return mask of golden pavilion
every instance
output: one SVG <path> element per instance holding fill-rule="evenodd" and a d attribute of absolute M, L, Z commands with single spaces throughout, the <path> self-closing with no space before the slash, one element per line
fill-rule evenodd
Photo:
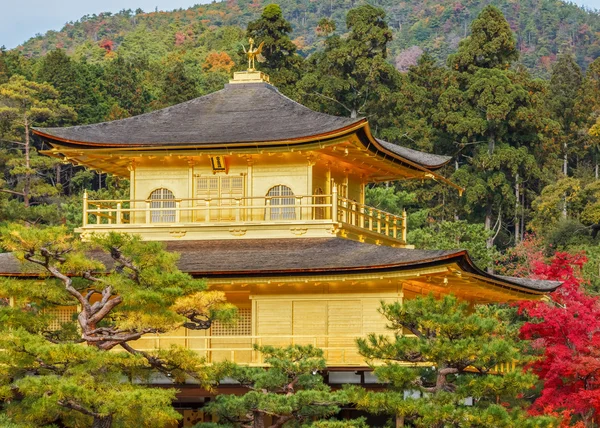
<path fill-rule="evenodd" d="M 465 251 L 414 250 L 407 241 L 406 215 L 396 215 L 365 205 L 365 187 L 371 183 L 406 179 L 435 180 L 454 185 L 437 173 L 451 158 L 420 152 L 374 138 L 367 120 L 338 117 L 315 112 L 282 95 L 260 71 L 238 72 L 223 90 L 170 107 L 130 118 L 97 124 L 62 128 L 39 128 L 33 131 L 51 147 L 45 154 L 130 180 L 130 198 L 123 200 L 93 200 L 84 195 L 82 227 L 78 229 L 84 240 L 91 233 L 124 232 L 142 235 L 143 239 L 163 241 L 168 249 L 181 254 L 179 269 L 198 277 L 206 278 L 212 288 L 226 291 L 228 299 L 239 307 L 240 320 L 234 327 L 215 323 L 206 332 L 181 329 L 174 334 L 151 336 L 138 342 L 138 348 L 150 349 L 179 344 L 203 354 L 210 361 L 231 360 L 243 364 L 262 365 L 261 356 L 253 350 L 253 345 L 313 344 L 325 350 L 331 384 L 357 380 L 364 383 L 370 368 L 357 352 L 354 339 L 373 333 L 386 333 L 385 319 L 376 311 L 382 301 L 400 301 L 431 293 L 435 295 L 453 294 L 472 303 L 499 302 L 540 298 L 557 287 L 559 283 L 491 275 L 475 266 Z M 0 257 L 0 275 L 22 275 L 18 262 L 4 253 Z"/>

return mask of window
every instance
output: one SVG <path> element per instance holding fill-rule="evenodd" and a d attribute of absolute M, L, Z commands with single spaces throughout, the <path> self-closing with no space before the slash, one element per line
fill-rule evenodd
<path fill-rule="evenodd" d="M 270 206 L 267 212 L 267 217 L 271 220 L 292 220 L 296 218 L 295 209 L 295 199 L 294 194 L 290 188 L 284 185 L 277 185 L 270 189 L 267 194 L 267 202 Z"/>
<path fill-rule="evenodd" d="M 211 327 L 211 336 L 250 336 L 252 333 L 252 316 L 250 308 L 238 308 L 238 317 L 237 322 L 230 324 L 217 321 L 213 321 Z"/>
<path fill-rule="evenodd" d="M 150 207 L 152 209 L 151 214 L 151 223 L 171 223 L 175 222 L 175 210 L 173 209 L 176 205 L 174 195 L 171 191 L 165 188 L 160 188 L 151 192 L 149 199 L 151 200 Z"/>
<path fill-rule="evenodd" d="M 198 199 L 195 204 L 201 207 L 206 207 L 206 200 L 210 200 L 210 205 L 211 209 L 210 214 L 210 221 L 230 221 L 235 220 L 236 216 L 235 208 L 237 207 L 236 199 L 239 199 L 242 206 L 244 202 L 243 199 L 245 195 L 244 186 L 244 177 L 240 175 L 236 176 L 212 176 L 208 177 L 202 176 L 197 178 L 196 187 L 196 196 Z M 198 221 L 205 220 L 207 213 L 203 212 L 197 216 Z"/>

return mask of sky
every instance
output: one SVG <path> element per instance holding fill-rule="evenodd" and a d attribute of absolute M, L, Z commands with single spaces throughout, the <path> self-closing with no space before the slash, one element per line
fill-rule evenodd
<path fill-rule="evenodd" d="M 49 30 L 60 30 L 68 21 L 75 21 L 86 15 L 90 15 L 108 11 L 114 13 L 124 9 L 131 9 L 135 11 L 138 7 L 147 12 L 153 11 L 157 8 L 165 11 L 182 8 L 187 8 L 200 3 L 207 3 L 212 0 L 78 0 L 0 0 L 0 46 L 4 45 L 7 49 L 13 48 L 39 33 L 43 34 Z"/>
<path fill-rule="evenodd" d="M 199 3 L 207 3 L 211 0 L 74 0 L 0 0 L 0 45 L 10 49 L 15 47 L 38 33 L 42 34 L 49 30 L 60 30 L 66 22 L 78 20 L 84 15 L 109 11 L 114 13 L 126 8 L 134 10 L 140 8 L 147 12 L 155 10 L 170 10 L 189 7 Z M 575 0 L 575 3 L 594 9 L 600 9 L 600 0 Z"/>

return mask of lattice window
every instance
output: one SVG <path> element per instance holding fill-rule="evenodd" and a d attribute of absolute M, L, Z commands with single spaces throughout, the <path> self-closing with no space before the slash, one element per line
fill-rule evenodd
<path fill-rule="evenodd" d="M 196 191 L 197 193 L 197 197 L 203 199 L 214 198 L 219 197 L 219 177 L 199 177 L 197 180 L 197 187 Z"/>
<path fill-rule="evenodd" d="M 295 213 L 295 201 L 294 194 L 289 186 L 282 185 L 278 185 L 273 187 L 268 191 L 267 196 L 269 199 L 269 203 L 270 207 L 267 213 L 269 220 L 294 220 L 296 216 Z M 276 207 L 282 205 L 285 207 Z"/>
<path fill-rule="evenodd" d="M 150 207 L 153 209 L 162 209 L 160 210 L 155 210 L 151 211 L 151 221 L 154 223 L 171 223 L 175 222 L 175 210 L 169 209 L 162 210 L 165 208 L 175 208 L 174 194 L 169 190 L 165 188 L 159 188 L 151 193 L 149 198 L 151 201 Z"/>
<path fill-rule="evenodd" d="M 196 197 L 201 200 L 195 202 L 198 205 L 204 207 L 207 199 L 211 199 L 210 204 L 211 209 L 210 216 L 211 220 L 216 221 L 230 221 L 235 219 L 237 203 L 236 198 L 241 200 L 245 197 L 244 184 L 244 177 L 240 175 L 236 176 L 197 177 L 196 185 Z M 242 200 L 239 205 L 244 205 Z M 201 216 L 199 220 L 204 219 Z"/>
<path fill-rule="evenodd" d="M 211 328 L 211 336 L 250 336 L 252 333 L 252 317 L 250 308 L 240 308 L 238 311 L 238 319 L 236 324 L 224 324 L 217 321 L 213 322 Z"/>
<path fill-rule="evenodd" d="M 62 324 L 67 323 L 73 322 L 73 317 L 77 311 L 77 307 L 73 306 L 64 306 L 45 310 L 44 312 L 52 316 L 53 318 L 48 327 L 52 330 L 56 330 L 60 329 Z"/>

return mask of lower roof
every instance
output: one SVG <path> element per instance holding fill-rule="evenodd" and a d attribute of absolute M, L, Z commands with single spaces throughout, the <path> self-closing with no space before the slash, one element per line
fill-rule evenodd
<path fill-rule="evenodd" d="M 508 288 L 537 294 L 555 290 L 562 283 L 555 281 L 540 280 L 493 275 L 476 267 L 465 250 L 417 250 L 369 244 L 340 238 L 303 238 L 301 239 L 282 239 L 268 240 L 264 239 L 193 241 L 173 241 L 165 243 L 168 250 L 180 253 L 179 268 L 183 271 L 198 277 L 220 278 L 275 276 L 304 276 L 345 273 L 349 274 L 398 271 L 444 265 L 455 263 L 463 270 Z M 37 276 L 36 270 L 28 270 L 10 253 L 0 254 L 0 276 Z M 109 255 L 98 251 L 89 255 L 109 264 Z"/>

